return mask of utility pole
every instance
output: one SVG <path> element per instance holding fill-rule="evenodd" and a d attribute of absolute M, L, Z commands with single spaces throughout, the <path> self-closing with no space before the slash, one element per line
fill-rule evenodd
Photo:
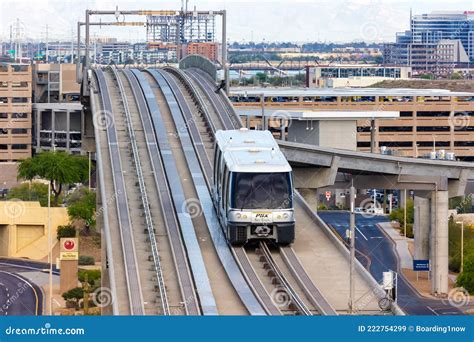
<path fill-rule="evenodd" d="M 350 282 L 349 305 L 349 313 L 354 315 L 355 311 L 354 305 L 355 289 L 354 275 L 355 273 L 355 214 L 354 210 L 355 204 L 355 188 L 353 184 L 353 180 L 352 179 L 350 190 Z"/>
<path fill-rule="evenodd" d="M 460 273 L 464 272 L 463 271 L 464 255 L 464 222 L 462 221 L 457 221 L 456 224 L 460 224 L 461 226 L 461 252 L 460 269 Z"/>
<path fill-rule="evenodd" d="M 405 240 L 407 237 L 407 203 L 407 191 L 408 190 L 404 189 L 404 234 Z"/>
<path fill-rule="evenodd" d="M 50 25 L 46 24 L 46 39 L 45 56 L 45 62 L 48 63 L 49 61 L 49 41 L 48 32 L 49 26 Z"/>

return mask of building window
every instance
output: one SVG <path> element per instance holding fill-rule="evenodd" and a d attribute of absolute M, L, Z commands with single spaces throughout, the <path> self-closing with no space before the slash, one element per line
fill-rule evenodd
<path fill-rule="evenodd" d="M 26 150 L 28 147 L 28 145 L 24 144 L 12 144 L 11 147 L 13 150 Z"/>
<path fill-rule="evenodd" d="M 401 111 L 400 113 L 400 117 L 411 117 L 413 116 L 413 112 L 407 111 Z"/>
<path fill-rule="evenodd" d="M 455 141 L 454 144 L 455 147 L 463 147 L 474 146 L 474 141 Z"/>
<path fill-rule="evenodd" d="M 0 144 L 0 150 L 8 150 L 8 145 L 4 144 Z"/>
<path fill-rule="evenodd" d="M 448 132 L 450 131 L 450 127 L 448 126 L 418 126 L 416 129 L 417 132 Z"/>
<path fill-rule="evenodd" d="M 14 134 L 27 134 L 28 132 L 29 131 L 25 128 L 15 128 L 11 130 L 11 133 Z"/>
<path fill-rule="evenodd" d="M 412 132 L 412 126 L 387 126 L 385 127 L 379 127 L 379 132 Z"/>
<path fill-rule="evenodd" d="M 27 103 L 29 102 L 29 98 L 25 97 L 16 97 L 12 99 L 12 103 Z"/>
<path fill-rule="evenodd" d="M 379 146 L 394 147 L 411 147 L 413 146 L 413 142 L 379 142 Z"/>
<path fill-rule="evenodd" d="M 22 82 L 12 82 L 12 87 L 15 88 L 27 88 L 28 86 L 28 82 L 24 81 L 20 81 Z"/>
<path fill-rule="evenodd" d="M 12 118 L 15 119 L 27 119 L 28 117 L 28 113 L 12 113 Z"/>
<path fill-rule="evenodd" d="M 425 111 L 418 111 L 417 113 L 417 117 L 448 117 L 450 116 L 450 112 L 445 112 L 439 111 L 441 112 Z"/>
<path fill-rule="evenodd" d="M 364 148 L 366 148 L 371 147 L 371 143 L 369 142 L 364 142 L 360 141 L 358 142 L 357 143 L 357 147 Z"/>
<path fill-rule="evenodd" d="M 371 131 L 371 127 L 369 126 L 360 126 L 358 127 L 357 128 L 357 132 L 369 132 Z"/>
<path fill-rule="evenodd" d="M 4 135 L 8 134 L 8 129 L 6 128 L 0 128 L 0 135 Z"/>
<path fill-rule="evenodd" d="M 0 104 L 7 104 L 8 102 L 8 98 L 6 97 L 0 97 Z"/>
<path fill-rule="evenodd" d="M 421 142 L 417 142 L 417 145 L 420 147 L 433 147 L 433 142 L 431 141 L 423 141 Z M 442 141 L 436 141 L 435 143 L 435 147 L 448 147 L 450 146 L 450 142 Z"/>
<path fill-rule="evenodd" d="M 8 119 L 8 113 L 2 113 L 4 112 L 0 113 L 0 119 Z"/>

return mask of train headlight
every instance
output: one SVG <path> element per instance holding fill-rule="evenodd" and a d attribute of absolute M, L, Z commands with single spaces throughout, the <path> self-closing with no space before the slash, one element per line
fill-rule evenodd
<path fill-rule="evenodd" d="M 288 213 L 284 213 L 283 216 L 284 219 L 288 219 L 289 218 L 289 214 Z"/>
<path fill-rule="evenodd" d="M 239 213 L 237 213 L 236 216 L 237 219 L 239 219 L 243 216 Z"/>
<path fill-rule="evenodd" d="M 243 219 L 247 219 L 247 215 L 245 214 L 243 214 L 242 217 Z"/>

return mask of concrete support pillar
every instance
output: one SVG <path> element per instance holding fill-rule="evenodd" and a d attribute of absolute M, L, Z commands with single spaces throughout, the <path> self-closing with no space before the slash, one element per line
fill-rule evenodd
<path fill-rule="evenodd" d="M 431 197 L 431 234 L 430 238 L 431 242 L 430 254 L 432 275 L 432 294 L 445 295 L 448 293 L 448 262 L 449 258 L 448 251 L 448 197 L 449 199 L 448 191 L 441 191 L 433 191 Z"/>
<path fill-rule="evenodd" d="M 414 259 L 419 260 L 429 260 L 430 244 L 430 199 L 417 196 L 415 196 L 414 201 Z"/>
<path fill-rule="evenodd" d="M 51 110 L 51 150 L 55 151 L 55 146 L 54 148 L 56 138 L 55 135 L 55 114 L 56 116 L 55 110 Z"/>
<path fill-rule="evenodd" d="M 70 112 L 68 109 L 66 112 L 66 151 L 70 152 Z"/>

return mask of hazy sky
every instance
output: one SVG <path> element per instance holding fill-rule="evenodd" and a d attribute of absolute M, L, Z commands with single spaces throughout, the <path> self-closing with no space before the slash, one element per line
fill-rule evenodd
<path fill-rule="evenodd" d="M 289 41 L 303 42 L 308 41 L 368 41 L 381 42 L 394 40 L 394 32 L 408 30 L 410 7 L 414 14 L 425 13 L 435 10 L 474 10 L 474 0 L 467 1 L 457 0 L 304 0 L 257 0 L 208 0 L 204 1 L 190 0 L 188 8 L 196 6 L 198 10 L 210 10 L 226 9 L 228 13 L 228 37 L 230 41 Z M 76 35 L 76 24 L 78 20 L 84 20 L 84 9 L 113 9 L 117 6 L 121 9 L 179 9 L 182 1 L 117 0 L 113 1 L 103 0 L 14 0 L 0 0 L 0 40 L 8 39 L 10 26 L 18 17 L 23 24 L 26 38 L 45 38 L 47 25 L 50 39 L 70 39 Z M 101 36 L 111 36 L 131 40 L 145 40 L 145 32 L 144 28 L 94 28 L 92 33 Z M 114 20 L 113 17 L 103 17 L 102 21 Z M 129 17 L 129 21 L 140 19 Z"/>

